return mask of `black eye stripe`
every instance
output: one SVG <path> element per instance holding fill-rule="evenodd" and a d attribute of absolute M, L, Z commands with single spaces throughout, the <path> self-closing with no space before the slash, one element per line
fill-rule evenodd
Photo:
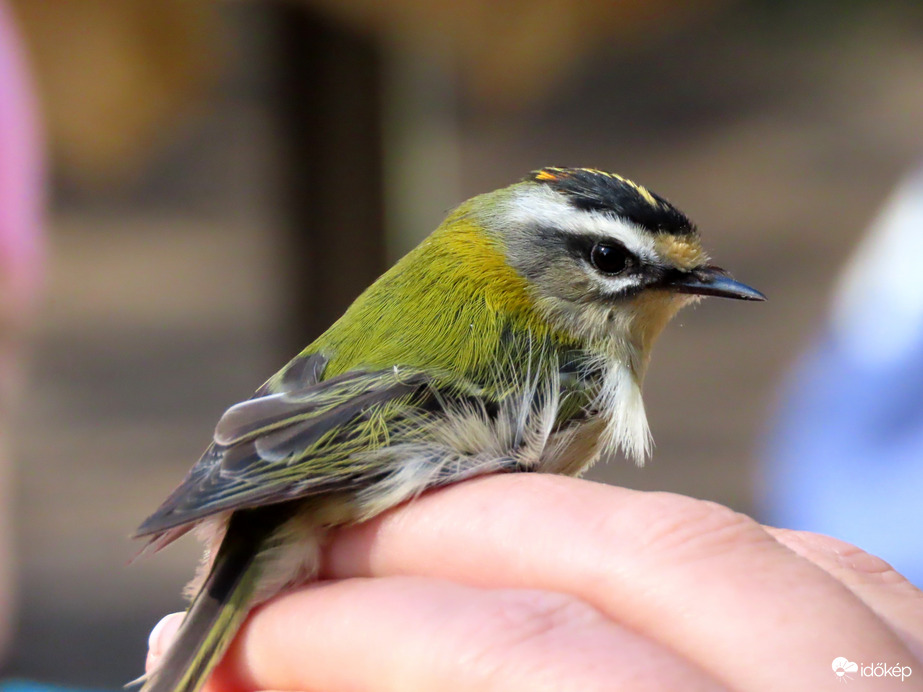
<path fill-rule="evenodd" d="M 596 236 L 582 235 L 565 235 L 563 239 L 570 254 L 575 257 L 587 262 L 595 269 L 604 274 L 613 275 L 627 269 L 638 267 L 642 264 L 636 255 L 630 251 L 619 241 Z"/>
<path fill-rule="evenodd" d="M 576 258 L 592 263 L 590 259 L 593 248 L 599 245 L 604 245 L 619 249 L 630 257 L 635 264 L 639 264 L 637 256 L 631 252 L 619 241 L 600 235 L 583 234 L 579 235 L 555 231 L 551 231 L 558 242 L 562 242 L 569 253 Z"/>
<path fill-rule="evenodd" d="M 562 291 L 561 297 L 580 302 L 604 301 L 608 302 L 628 299 L 661 282 L 668 268 L 645 254 L 638 255 L 629 250 L 624 244 L 607 234 L 591 232 L 573 233 L 550 226 L 535 224 L 520 238 L 511 257 L 512 265 L 525 277 L 541 284 L 557 295 Z M 611 256 L 612 264 L 605 264 L 600 255 L 611 253 L 624 253 L 624 264 L 620 264 Z M 586 281 L 585 271 L 600 276 L 601 281 Z M 608 250 L 597 251 L 597 260 L 593 261 L 593 249 L 604 245 Z M 561 284 L 547 285 L 550 276 Z"/>
<path fill-rule="evenodd" d="M 646 264 L 634 253 L 627 249 L 623 243 L 608 236 L 597 234 L 578 234 L 568 233 L 555 228 L 539 227 L 535 229 L 534 238 L 536 243 L 552 252 L 565 252 L 575 259 L 588 265 L 593 269 L 603 275 L 612 276 L 626 270 L 637 271 L 646 271 Z M 616 261 L 620 255 L 622 261 Z M 594 249 L 596 257 L 594 261 Z"/>

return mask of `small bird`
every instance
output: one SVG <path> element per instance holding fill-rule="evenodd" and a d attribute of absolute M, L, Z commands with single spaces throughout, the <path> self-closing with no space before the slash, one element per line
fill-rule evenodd
<path fill-rule="evenodd" d="M 309 581 L 318 573 L 320 548 L 331 527 L 362 522 L 426 490 L 488 473 L 537 472 L 579 475 L 601 456 L 620 450 L 640 464 L 648 454 L 651 440 L 640 390 L 655 339 L 678 310 L 705 295 L 762 301 L 766 297 L 709 263 L 693 223 L 665 199 L 624 177 L 594 169 L 548 167 L 534 172 L 517 184 L 470 199 L 451 212 L 439 228 L 369 287 L 329 329 L 258 389 L 252 398 L 229 408 L 217 423 L 212 442 L 178 488 L 136 531 L 156 551 L 196 526 L 207 544 L 202 566 L 188 589 L 192 601 L 174 642 L 146 680 L 142 692 L 196 692 L 222 656 L 250 609 L 281 591 Z"/>

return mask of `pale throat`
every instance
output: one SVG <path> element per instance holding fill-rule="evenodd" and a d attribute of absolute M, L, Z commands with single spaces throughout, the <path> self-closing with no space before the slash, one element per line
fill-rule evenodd
<path fill-rule="evenodd" d="M 653 344 L 670 320 L 682 307 L 690 302 L 689 298 L 665 291 L 651 291 L 635 298 L 625 314 L 627 319 L 619 325 L 623 328 L 609 338 L 605 354 L 599 354 L 603 372 L 595 404 L 605 424 L 602 441 L 605 451 L 613 452 L 618 449 L 641 466 L 649 455 L 652 441 L 642 395 L 642 385 L 650 360 Z"/>

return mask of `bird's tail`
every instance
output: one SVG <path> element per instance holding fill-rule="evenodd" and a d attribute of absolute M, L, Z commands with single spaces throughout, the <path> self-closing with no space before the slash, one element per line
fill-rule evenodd
<path fill-rule="evenodd" d="M 190 606 L 174 640 L 154 671 L 148 674 L 140 692 L 197 692 L 222 657 L 250 610 L 261 570 L 259 556 L 263 534 L 246 531 L 235 531 L 233 518 L 206 580 Z"/>

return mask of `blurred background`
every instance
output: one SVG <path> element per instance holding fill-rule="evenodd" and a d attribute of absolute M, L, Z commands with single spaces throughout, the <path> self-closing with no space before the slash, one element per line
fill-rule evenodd
<path fill-rule="evenodd" d="M 445 211 L 469 196 L 509 184 L 543 165 L 591 166 L 621 172 L 666 196 L 695 219 L 715 260 L 771 297 L 760 305 L 711 300 L 681 314 L 658 345 L 645 391 L 656 446 L 652 461 L 641 471 L 620 458 L 594 468 L 591 478 L 639 488 L 671 490 L 720 502 L 766 519 L 793 476 L 773 476 L 771 432 L 804 378 L 791 375 L 793 363 L 825 334 L 834 279 L 896 186 L 923 158 L 923 6 L 917 1 L 676 0 L 448 2 L 345 0 L 273 2 L 7 0 L 0 10 L 0 107 L 13 113 L 0 137 L 0 185 L 18 186 L 5 203 L 22 211 L 1 230 L 0 296 L 4 396 L 2 493 L 8 508 L 0 567 L 13 572 L 0 620 L 14 623 L 2 669 L 5 675 L 115 690 L 142 671 L 148 631 L 163 614 L 182 608 L 179 594 L 199 555 L 195 540 L 185 539 L 156 556 L 127 565 L 139 547 L 126 538 L 196 461 L 223 409 L 244 397 L 326 326 L 375 276 L 438 224 Z M 47 202 L 41 224 L 35 215 L 43 194 Z"/>

